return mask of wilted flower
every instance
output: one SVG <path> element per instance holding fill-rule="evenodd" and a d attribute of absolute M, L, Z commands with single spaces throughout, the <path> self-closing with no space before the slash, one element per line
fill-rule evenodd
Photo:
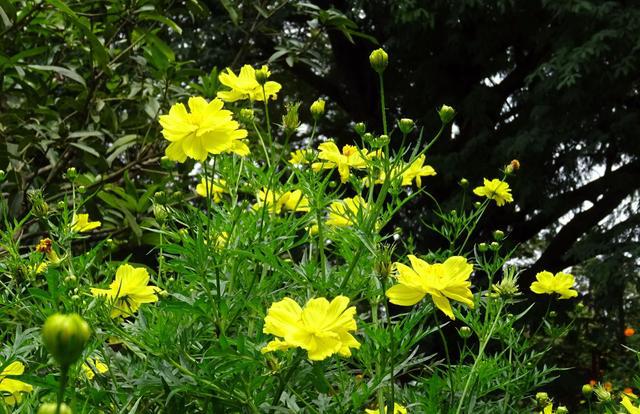
<path fill-rule="evenodd" d="M 266 65 L 259 70 L 261 75 L 262 85 L 256 78 L 256 71 L 251 65 L 244 65 L 240 70 L 239 75 L 235 75 L 231 69 L 227 67 L 226 72 L 220 73 L 219 78 L 220 82 L 231 89 L 227 91 L 218 91 L 217 97 L 227 102 L 234 102 L 239 100 L 248 99 L 252 101 L 264 101 L 265 99 L 276 99 L 281 87 L 279 83 L 266 80 L 271 75 Z"/>
<path fill-rule="evenodd" d="M 189 113 L 183 103 L 177 103 L 171 107 L 168 115 L 161 115 L 159 121 L 162 127 L 162 134 L 170 143 L 166 150 L 166 155 L 169 159 L 179 162 L 184 162 L 188 157 L 202 162 L 210 154 L 218 154 L 230 152 L 243 156 L 249 155 L 250 151 L 246 144 L 240 141 L 248 135 L 247 130 L 239 129 L 239 124 L 232 117 L 232 112 L 224 109 L 222 100 L 216 98 L 209 102 L 201 97 L 192 97 L 188 99 Z"/>
<path fill-rule="evenodd" d="M 509 203 L 513 202 L 513 198 L 510 192 L 511 191 L 507 183 L 498 179 L 493 179 L 490 181 L 485 177 L 483 186 L 476 187 L 473 191 L 476 195 L 480 196 L 484 196 L 490 199 L 495 200 L 497 205 L 500 206 L 504 205 L 505 203 Z"/>
<path fill-rule="evenodd" d="M 158 301 L 157 295 L 162 290 L 155 286 L 148 286 L 149 278 L 148 272 L 143 268 L 135 268 L 127 263 L 119 266 L 116 272 L 115 280 L 110 284 L 108 289 L 91 288 L 92 295 L 96 297 L 106 297 L 108 302 L 112 305 L 111 314 L 112 318 L 132 316 L 139 308 L 142 303 L 152 303 Z"/>
<path fill-rule="evenodd" d="M 455 319 L 449 299 L 460 302 L 472 308 L 474 307 L 473 296 L 471 291 L 469 278 L 473 270 L 473 266 L 462 256 L 454 256 L 449 258 L 443 263 L 430 264 L 412 255 L 408 256 L 411 263 L 411 268 L 401 263 L 395 263 L 397 274 L 398 283 L 387 290 L 386 295 L 392 303 L 403 306 L 411 306 L 416 304 L 428 294 L 432 297 L 435 306 L 452 319 Z"/>
<path fill-rule="evenodd" d="M 574 286 L 575 280 L 573 275 L 567 273 L 559 272 L 554 275 L 550 272 L 544 271 L 536 274 L 536 281 L 531 284 L 531 291 L 538 294 L 559 294 L 561 299 L 567 299 L 578 296 L 577 291 L 570 289 Z"/>
<path fill-rule="evenodd" d="M 338 296 L 330 302 L 325 298 L 310 299 L 302 309 L 291 297 L 272 304 L 267 313 L 263 332 L 281 338 L 273 340 L 262 349 L 263 353 L 295 347 L 299 347 L 307 351 L 310 360 L 323 360 L 336 353 L 346 357 L 351 356 L 351 348 L 359 349 L 360 343 L 350 334 L 358 328 L 354 316 L 356 312 L 355 307 L 348 307 L 349 299 L 344 296 Z"/>
<path fill-rule="evenodd" d="M 58 264 L 61 260 L 53 247 L 53 241 L 49 238 L 41 239 L 36 247 L 36 251 L 41 252 L 39 253 L 44 253 L 48 260 L 53 264 Z M 46 265 L 44 262 L 45 267 L 43 271 L 46 270 Z M 39 266 L 37 270 L 41 269 Z"/>

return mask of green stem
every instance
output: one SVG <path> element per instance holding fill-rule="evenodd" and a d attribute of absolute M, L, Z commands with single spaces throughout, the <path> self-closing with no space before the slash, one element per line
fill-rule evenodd
<path fill-rule="evenodd" d="M 276 406 L 281 397 L 281 396 L 285 389 L 287 384 L 295 371 L 300 369 L 299 364 L 302 358 L 301 350 L 298 350 L 294 358 L 290 367 L 283 377 L 280 378 L 280 383 L 275 395 L 272 401 L 272 405 Z"/>
<path fill-rule="evenodd" d="M 387 327 L 389 335 L 389 358 L 388 358 L 390 382 L 390 398 L 387 402 L 387 413 L 394 413 L 395 397 L 394 370 L 395 342 L 393 326 L 391 322 L 391 316 L 388 302 L 385 298 L 386 290 L 385 278 L 383 275 L 380 280 L 381 284 L 382 296 L 384 303 L 387 321 Z"/>
<path fill-rule="evenodd" d="M 61 372 L 60 383 L 57 398 L 57 403 L 56 414 L 60 414 L 61 406 L 63 402 L 64 398 L 64 394 L 68 380 L 68 374 L 69 366 L 67 365 L 65 366 L 61 366 Z"/>
<path fill-rule="evenodd" d="M 437 314 L 437 308 L 434 308 L 434 317 L 438 330 L 440 336 L 442 341 L 445 353 L 447 364 L 447 369 L 450 391 L 450 406 L 454 405 L 453 404 L 453 386 L 452 369 L 450 355 L 448 347 L 447 341 L 442 331 Z"/>
<path fill-rule="evenodd" d="M 385 100 L 384 87 L 383 76 L 380 72 L 378 75 L 379 80 L 380 94 L 381 109 L 381 113 L 383 128 L 383 134 L 388 135 L 387 123 L 386 116 Z"/>

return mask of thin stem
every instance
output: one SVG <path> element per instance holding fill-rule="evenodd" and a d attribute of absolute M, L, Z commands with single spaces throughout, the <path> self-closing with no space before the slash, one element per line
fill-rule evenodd
<path fill-rule="evenodd" d="M 450 355 L 448 347 L 447 341 L 442 331 L 438 316 L 437 315 L 437 308 L 434 307 L 433 312 L 434 310 L 434 317 L 438 330 L 440 336 L 442 341 L 445 353 L 447 364 L 447 369 L 450 391 L 450 406 L 454 405 L 453 404 L 453 386 L 452 369 Z"/>
<path fill-rule="evenodd" d="M 378 75 L 379 81 L 380 93 L 381 111 L 381 115 L 383 127 L 383 134 L 388 135 L 387 123 L 386 116 L 385 100 L 384 87 L 383 76 L 380 72 Z"/>
<path fill-rule="evenodd" d="M 64 398 L 64 394 L 66 387 L 68 379 L 68 373 L 69 367 L 69 365 L 61 366 L 61 371 L 60 384 L 57 397 L 57 403 L 56 414 L 60 414 L 61 406 L 63 402 Z"/>
<path fill-rule="evenodd" d="M 280 383 L 273 400 L 272 401 L 272 405 L 274 406 L 277 404 L 285 389 L 287 384 L 296 370 L 299 370 L 299 362 L 301 361 L 302 357 L 301 351 L 298 350 L 294 358 L 290 367 L 283 377 L 280 378 Z"/>

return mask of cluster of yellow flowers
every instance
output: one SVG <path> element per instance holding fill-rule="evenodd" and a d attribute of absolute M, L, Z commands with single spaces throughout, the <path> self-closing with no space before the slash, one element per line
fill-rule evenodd
<path fill-rule="evenodd" d="M 12 406 L 18 403 L 22 400 L 22 393 L 33 392 L 33 387 L 29 384 L 11 378 L 7 378 L 7 376 L 16 376 L 23 375 L 25 368 L 23 362 L 15 361 L 6 366 L 0 373 L 0 395 L 4 395 L 4 402 L 8 405 Z"/>

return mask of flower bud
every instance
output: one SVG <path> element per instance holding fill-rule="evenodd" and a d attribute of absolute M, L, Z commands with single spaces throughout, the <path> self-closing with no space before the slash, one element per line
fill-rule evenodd
<path fill-rule="evenodd" d="M 478 201 L 474 202 L 474 207 L 476 208 L 480 208 L 482 205 L 482 203 Z"/>
<path fill-rule="evenodd" d="M 42 218 L 47 216 L 49 212 L 49 206 L 46 202 L 43 194 L 40 189 L 33 189 L 28 191 L 27 195 L 28 199 L 32 206 L 32 210 L 34 214 L 38 217 Z"/>
<path fill-rule="evenodd" d="M 359 122 L 355 124 L 354 129 L 357 134 L 361 136 L 366 132 L 366 127 L 365 123 L 361 122 Z"/>
<path fill-rule="evenodd" d="M 4 170 L 0 170 L 0 183 L 4 181 L 6 177 L 6 172 Z"/>
<path fill-rule="evenodd" d="M 569 410 L 564 406 L 558 406 L 556 410 L 556 414 L 568 414 L 569 412 Z"/>
<path fill-rule="evenodd" d="M 36 414 L 73 414 L 71 408 L 67 404 L 63 403 L 61 404 L 59 412 L 57 410 L 57 403 L 49 402 L 50 403 L 45 403 L 40 406 Z"/>
<path fill-rule="evenodd" d="M 446 105 L 442 105 L 440 109 L 438 110 L 438 114 L 443 124 L 449 124 L 454 118 L 456 114 L 455 110 L 451 107 Z"/>
<path fill-rule="evenodd" d="M 516 159 L 514 159 L 506 166 L 505 167 L 505 172 L 506 174 L 510 174 L 514 172 L 515 171 L 519 170 L 520 166 L 520 162 Z"/>
<path fill-rule="evenodd" d="M 385 70 L 388 64 L 388 54 L 382 49 L 380 48 L 375 50 L 370 54 L 369 59 L 370 63 L 372 67 L 378 74 L 382 74 Z"/>
<path fill-rule="evenodd" d="M 485 252 L 487 251 L 489 247 L 486 243 L 483 242 L 478 244 L 478 250 L 481 252 Z"/>
<path fill-rule="evenodd" d="M 298 112 L 300 105 L 299 101 L 298 103 L 289 103 L 285 104 L 286 110 L 287 112 L 283 115 L 282 120 L 282 125 L 284 129 L 285 135 L 289 136 L 297 130 L 300 125 Z"/>
<path fill-rule="evenodd" d="M 549 397 L 547 393 L 545 392 L 538 392 L 535 397 L 537 402 L 541 405 L 547 405 L 545 404 L 549 401 Z"/>
<path fill-rule="evenodd" d="M 374 138 L 373 134 L 367 132 L 362 135 L 362 138 L 366 143 L 371 144 L 371 143 L 374 139 Z"/>
<path fill-rule="evenodd" d="M 495 230 L 493 233 L 493 236 L 494 240 L 499 241 L 503 240 L 505 235 L 503 231 L 499 230 Z"/>
<path fill-rule="evenodd" d="M 463 188 L 467 188 L 469 186 L 469 182 L 466 178 L 462 178 L 461 180 L 460 178 L 459 185 Z"/>
<path fill-rule="evenodd" d="M 263 85 L 266 83 L 270 75 L 270 71 L 269 71 L 267 66 L 262 66 L 262 68 L 255 71 L 255 78 L 258 83 L 258 84 Z"/>
<path fill-rule="evenodd" d="M 165 223 L 169 215 L 169 213 L 166 207 L 158 204 L 154 204 L 153 207 L 153 213 L 156 220 L 159 224 L 161 224 Z"/>
<path fill-rule="evenodd" d="M 162 156 L 160 160 L 160 165 L 162 169 L 168 170 L 173 169 L 176 163 L 168 158 L 167 156 Z"/>
<path fill-rule="evenodd" d="M 86 187 L 84 185 L 80 185 L 77 189 L 78 193 L 83 194 L 86 192 Z"/>
<path fill-rule="evenodd" d="M 64 281 L 68 283 L 75 283 L 77 279 L 76 276 L 72 275 L 68 275 L 70 276 L 65 277 Z"/>
<path fill-rule="evenodd" d="M 154 193 L 154 201 L 159 204 L 162 205 L 167 204 L 168 200 L 169 201 L 164 191 L 158 191 Z"/>
<path fill-rule="evenodd" d="M 599 402 L 606 402 L 610 401 L 612 397 L 610 392 L 606 390 L 603 386 L 598 386 L 593 390 L 595 395 Z"/>
<path fill-rule="evenodd" d="M 66 204 L 66 202 L 64 201 L 59 201 L 57 204 L 57 209 L 59 210 L 63 210 L 65 208 Z"/>
<path fill-rule="evenodd" d="M 491 250 L 494 251 L 498 251 L 500 247 L 500 245 L 499 243 L 494 241 L 495 242 L 491 242 L 490 247 Z"/>
<path fill-rule="evenodd" d="M 403 134 L 407 134 L 414 128 L 415 124 L 413 120 L 408 118 L 403 118 L 398 121 L 398 126 L 400 130 Z"/>
<path fill-rule="evenodd" d="M 472 331 L 470 327 L 466 326 L 464 326 L 460 328 L 459 327 L 458 332 L 461 338 L 466 339 L 467 339 L 472 335 Z"/>
<path fill-rule="evenodd" d="M 62 314 L 56 313 L 48 318 L 42 328 L 42 337 L 44 345 L 60 365 L 64 368 L 68 367 L 80 357 L 90 337 L 91 333 L 88 323 L 76 314 Z"/>
<path fill-rule="evenodd" d="M 316 99 L 318 100 L 314 101 L 310 107 L 310 111 L 314 120 L 317 121 L 325 112 L 325 101 L 322 99 Z"/>
<path fill-rule="evenodd" d="M 589 384 L 584 384 L 582 387 L 582 393 L 585 397 L 589 397 L 593 392 L 593 387 Z"/>
<path fill-rule="evenodd" d="M 66 174 L 66 178 L 71 181 L 73 181 L 76 177 L 77 179 L 77 171 L 75 167 L 71 167 L 67 169 Z"/>

